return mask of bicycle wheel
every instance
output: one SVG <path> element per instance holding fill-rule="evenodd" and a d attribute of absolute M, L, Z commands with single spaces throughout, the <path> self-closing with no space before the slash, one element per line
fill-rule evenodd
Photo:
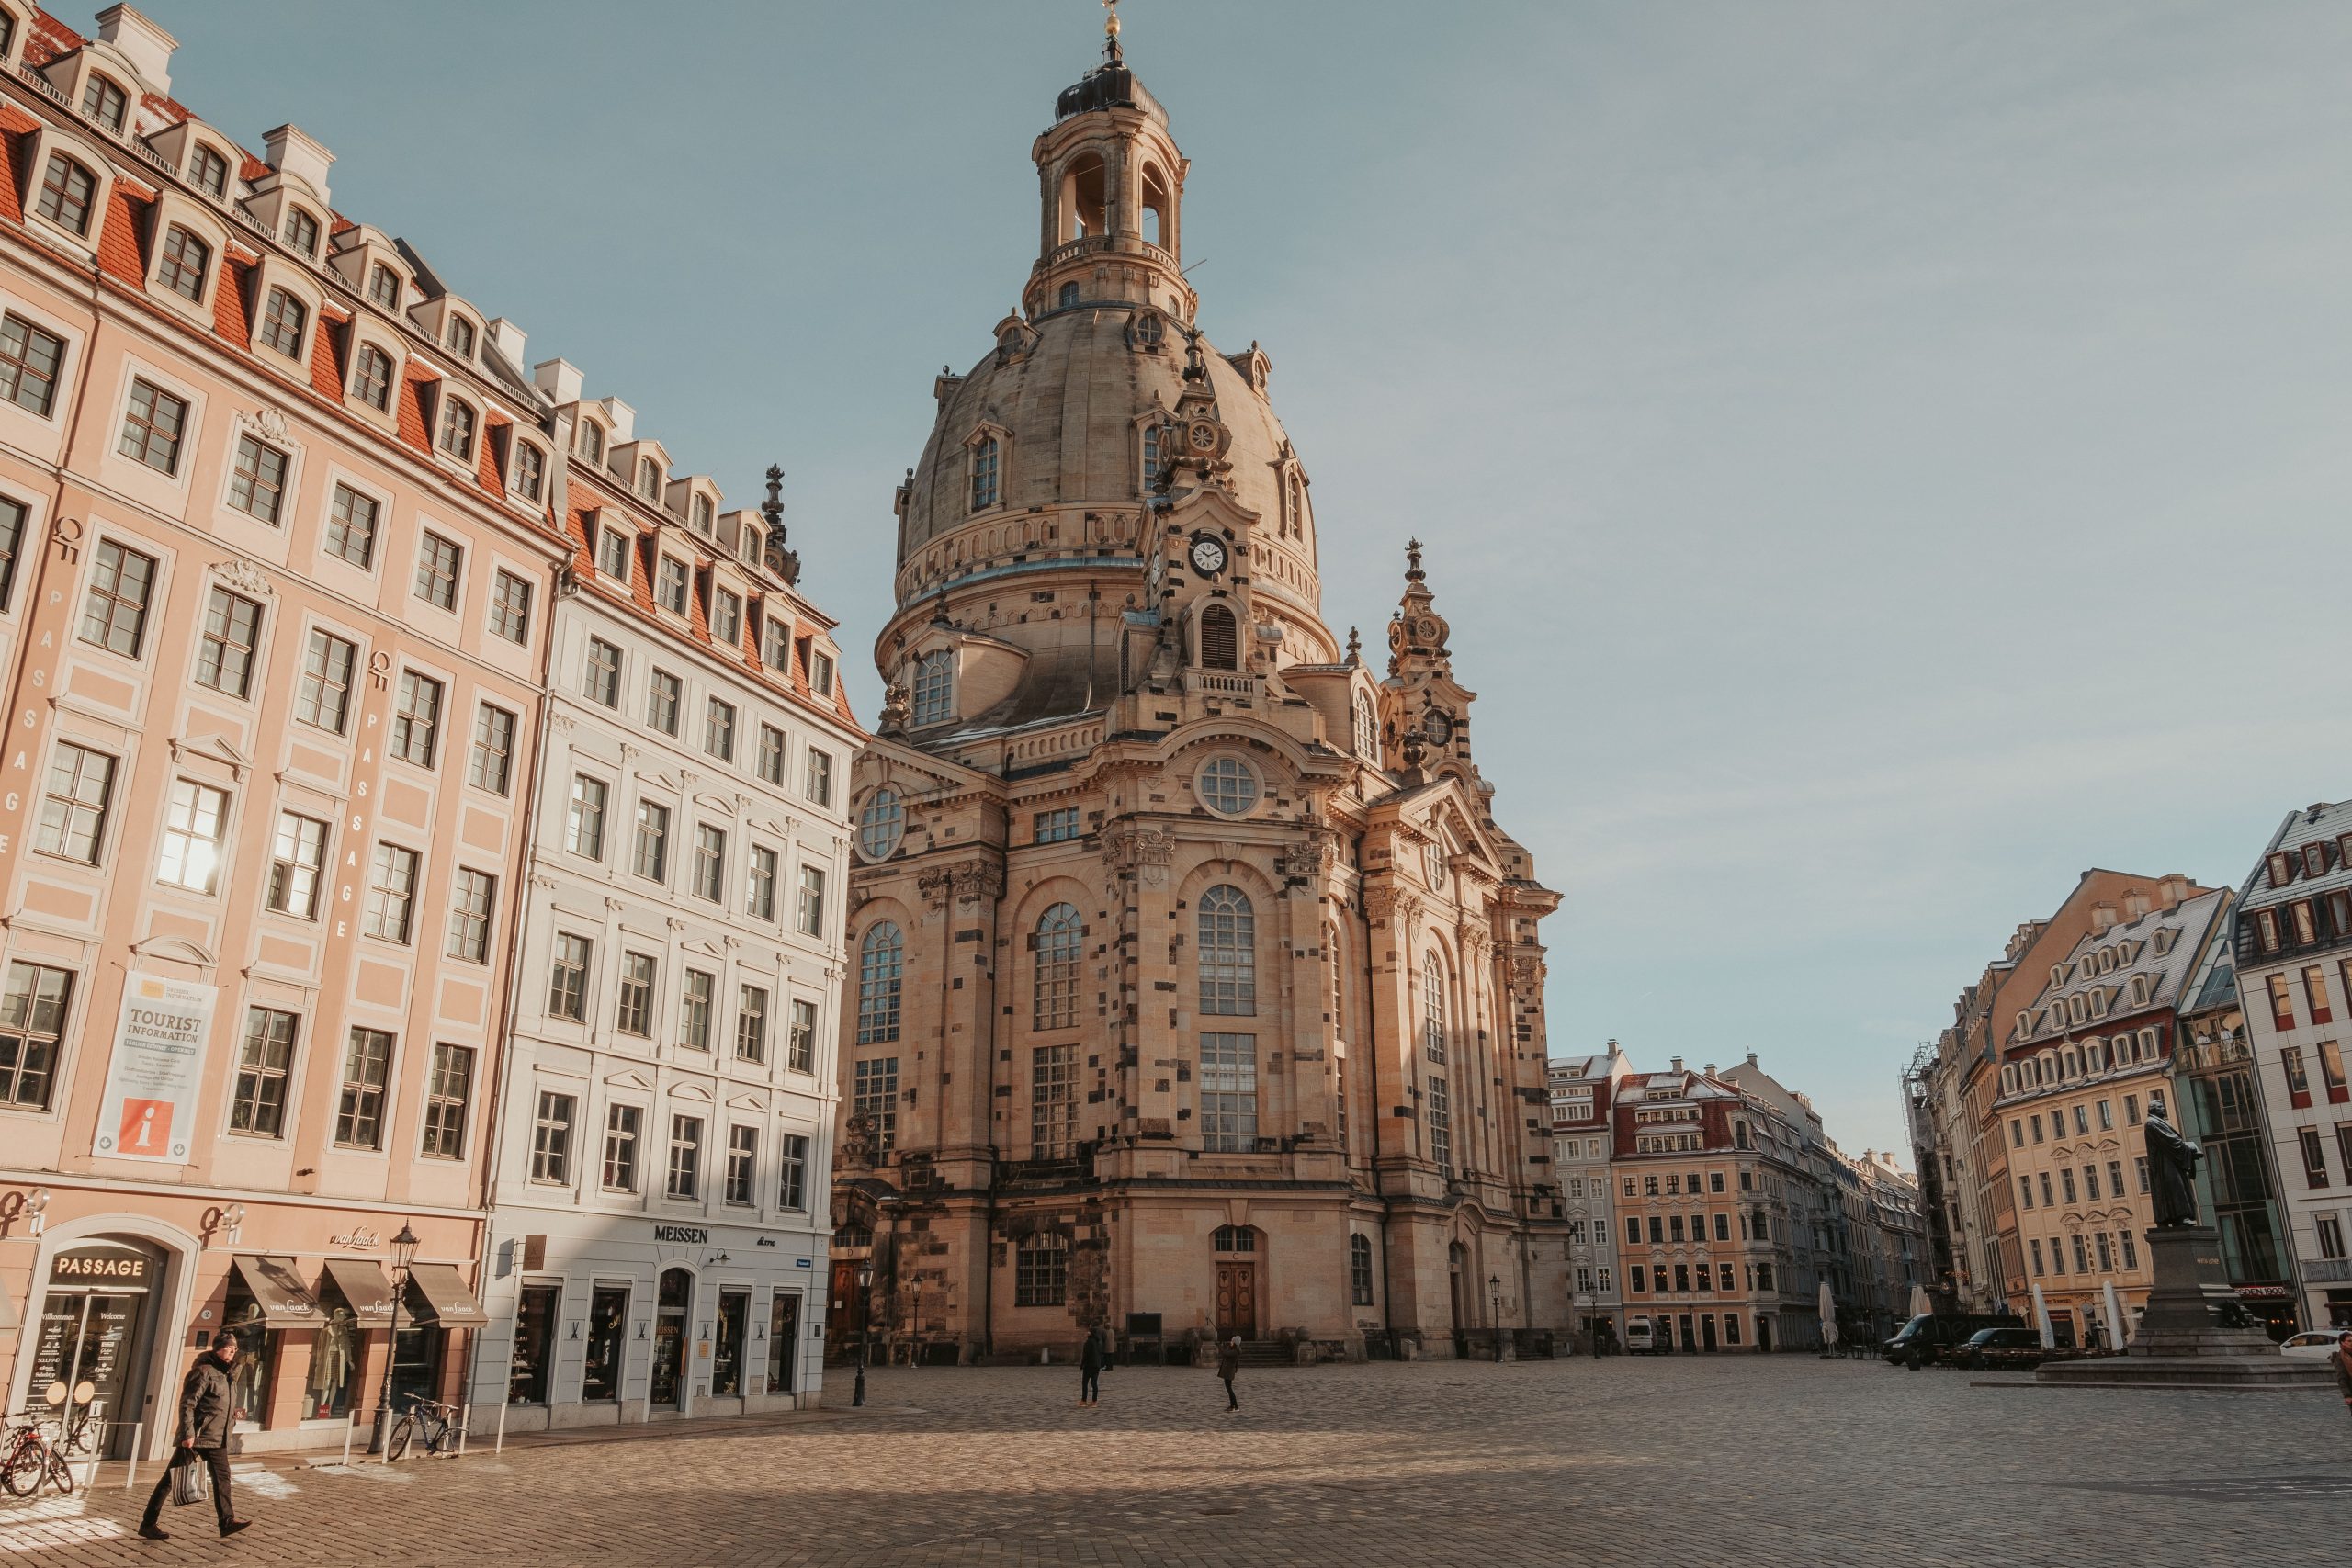
<path fill-rule="evenodd" d="M 62 1453 L 52 1448 L 46 1448 L 48 1478 L 61 1495 L 70 1495 L 75 1488 L 70 1467 Z"/>
<path fill-rule="evenodd" d="M 401 1416 L 396 1423 L 385 1447 L 388 1461 L 397 1461 L 404 1457 L 415 1434 L 416 1419 L 413 1413 Z"/>
<path fill-rule="evenodd" d="M 44 1467 L 40 1446 L 32 1441 L 21 1438 L 8 1448 L 4 1464 L 0 1462 L 0 1484 L 9 1495 L 20 1497 L 33 1495 L 44 1476 Z"/>

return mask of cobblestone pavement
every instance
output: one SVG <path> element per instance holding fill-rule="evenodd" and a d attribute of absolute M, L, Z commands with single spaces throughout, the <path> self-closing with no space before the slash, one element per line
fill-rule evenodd
<path fill-rule="evenodd" d="M 1119 1368 L 1106 1373 L 1101 1407 L 1076 1408 L 1077 1373 L 1068 1369 L 876 1371 L 865 1410 L 693 1438 L 602 1442 L 360 1471 L 249 1472 L 236 1490 L 255 1528 L 224 1546 L 200 1509 L 167 1511 L 168 1544 L 134 1538 L 139 1496 L 118 1490 L 33 1504 L 0 1500 L 0 1555 L 29 1564 L 578 1564 L 714 1568 L 777 1564 L 1662 1564 L 1929 1565 L 2341 1563 L 2352 1557 L 2352 1418 L 2333 1393 L 2204 1393 L 1979 1387 L 1963 1377 L 1799 1356 L 1515 1364 L 1432 1363 L 1245 1371 L 1236 1416 L 1209 1371 Z M 845 1404 L 848 1379 L 836 1373 L 829 1398 Z"/>

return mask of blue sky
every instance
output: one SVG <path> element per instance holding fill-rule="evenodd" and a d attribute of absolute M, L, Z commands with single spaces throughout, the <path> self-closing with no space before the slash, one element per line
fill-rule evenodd
<path fill-rule="evenodd" d="M 1644 1066 L 1745 1056 L 1813 1094 L 1843 1145 L 1900 1146 L 1896 1075 L 2018 922 L 2050 910 L 2091 864 L 2236 883 L 2287 808 L 2352 794 L 2344 538 L 2352 462 L 2352 7 L 2328 4 L 1331 4 L 1128 0 L 1125 41 L 1190 159 L 1184 235 L 1210 338 L 1272 355 L 1272 394 L 1314 479 L 1328 620 L 1376 635 L 1399 591 L 1403 540 L 1421 536 L 1502 818 L 1567 900 L 1548 925 L 1554 1052 L 1622 1039 Z M 1076 0 L 943 4 L 149 4 L 178 38 L 176 95 L 249 144 L 290 118 L 334 151 L 337 207 L 411 240 L 460 291 L 639 410 L 639 427 L 748 504 L 779 458 L 808 584 L 863 650 L 888 608 L 892 485 L 921 451 L 939 365 L 970 366 L 1023 281 L 1037 231 L 1028 144 L 1095 52 L 1100 9 Z"/>

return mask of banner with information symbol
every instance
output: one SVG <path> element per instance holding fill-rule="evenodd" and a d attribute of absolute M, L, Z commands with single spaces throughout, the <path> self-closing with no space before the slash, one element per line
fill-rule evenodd
<path fill-rule="evenodd" d="M 188 1160 L 206 1047 L 218 993 L 217 987 L 132 972 L 128 975 L 94 1145 L 96 1156 L 184 1164 Z"/>

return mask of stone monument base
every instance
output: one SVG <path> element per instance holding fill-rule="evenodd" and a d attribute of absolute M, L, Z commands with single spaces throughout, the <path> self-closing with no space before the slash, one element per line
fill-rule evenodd
<path fill-rule="evenodd" d="M 2148 1304 L 2124 1356 L 2046 1363 L 2036 1373 L 2041 1383 L 2075 1387 L 2153 1386 L 2256 1389 L 2334 1386 L 2333 1373 L 2325 1361 L 2290 1360 L 2242 1312 L 2222 1269 L 2219 1234 L 2210 1226 L 2154 1228 L 2145 1233 L 2154 1276 Z"/>

